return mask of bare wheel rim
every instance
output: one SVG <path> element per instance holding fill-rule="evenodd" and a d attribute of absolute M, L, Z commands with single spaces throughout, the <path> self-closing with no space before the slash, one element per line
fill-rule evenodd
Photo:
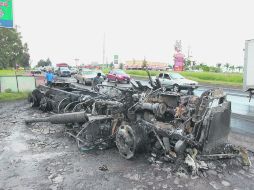
<path fill-rule="evenodd" d="M 173 87 L 173 91 L 176 92 L 180 91 L 179 90 L 179 86 L 178 85 L 174 85 Z"/>

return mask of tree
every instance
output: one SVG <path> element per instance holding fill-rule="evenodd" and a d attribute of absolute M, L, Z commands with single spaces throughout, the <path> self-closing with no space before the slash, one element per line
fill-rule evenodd
<path fill-rule="evenodd" d="M 39 67 L 52 66 L 52 63 L 49 58 L 46 60 L 41 59 L 37 64 L 38 68 Z"/>
<path fill-rule="evenodd" d="M 184 60 L 184 65 L 185 69 L 189 68 L 191 65 L 191 60 L 187 59 Z"/>
<path fill-rule="evenodd" d="M 217 63 L 216 66 L 219 68 L 221 68 L 222 63 L 221 65 L 221 63 Z"/>
<path fill-rule="evenodd" d="M 216 72 L 216 73 L 220 72 L 220 68 L 218 67 L 210 66 L 209 68 L 209 72 Z"/>
<path fill-rule="evenodd" d="M 112 61 L 110 64 L 110 69 L 113 69 L 114 65 Z"/>
<path fill-rule="evenodd" d="M 217 63 L 216 66 L 216 68 L 214 68 L 214 72 L 221 72 L 221 69 L 222 63 Z"/>
<path fill-rule="evenodd" d="M 206 65 L 202 65 L 204 66 L 201 66 L 202 70 L 206 72 L 209 72 L 210 71 L 210 67 Z"/>
<path fill-rule="evenodd" d="M 229 62 L 228 64 L 227 62 L 224 66 L 227 70 L 227 72 L 230 66 Z"/>
<path fill-rule="evenodd" d="M 18 29 L 12 29 L 0 28 L 0 68 L 6 68 L 11 67 L 15 68 L 17 64 L 18 65 L 24 67 L 28 67 L 29 65 L 30 56 L 28 52 L 29 51 L 28 46 L 25 42 L 25 44 L 22 43 L 22 38 L 21 34 L 16 30 Z"/>
<path fill-rule="evenodd" d="M 47 66 L 52 66 L 52 63 L 49 58 L 46 60 Z"/>
<path fill-rule="evenodd" d="M 28 52 L 29 51 L 27 43 L 25 43 L 24 46 L 24 51 L 21 57 L 20 56 L 20 60 L 17 62 L 19 62 L 21 66 L 26 67 L 30 67 L 30 62 L 29 64 L 30 60 L 30 56 Z"/>
<path fill-rule="evenodd" d="M 192 61 L 192 70 L 196 70 L 195 69 L 199 70 L 200 66 L 198 65 L 197 65 L 196 61 Z"/>
<path fill-rule="evenodd" d="M 142 69 L 145 69 L 147 66 L 147 62 L 145 58 L 142 63 Z"/>
<path fill-rule="evenodd" d="M 124 69 L 124 67 L 123 63 L 120 63 L 119 65 L 119 69 Z"/>
<path fill-rule="evenodd" d="M 233 65 L 229 67 L 231 71 L 234 71 L 235 67 L 234 65 Z"/>
<path fill-rule="evenodd" d="M 238 66 L 235 68 L 239 70 L 239 71 L 240 73 L 242 68 L 243 70 L 243 66 Z"/>
<path fill-rule="evenodd" d="M 200 63 L 201 68 L 202 67 L 205 66 L 205 63 Z"/>

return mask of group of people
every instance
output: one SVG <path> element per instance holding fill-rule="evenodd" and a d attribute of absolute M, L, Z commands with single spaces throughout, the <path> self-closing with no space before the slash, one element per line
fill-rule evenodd
<path fill-rule="evenodd" d="M 52 87 L 52 85 L 55 79 L 55 77 L 52 71 L 53 70 L 48 70 L 45 75 L 46 85 L 50 87 Z M 101 77 L 101 73 L 97 73 L 97 76 L 93 79 L 92 84 L 92 90 L 98 91 L 99 90 L 97 85 L 100 84 L 102 84 L 103 80 Z"/>

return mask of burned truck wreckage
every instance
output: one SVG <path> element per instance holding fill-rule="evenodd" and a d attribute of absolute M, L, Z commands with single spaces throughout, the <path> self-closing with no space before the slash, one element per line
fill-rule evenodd
<path fill-rule="evenodd" d="M 49 117 L 41 118 L 33 118 L 26 120 L 26 124 L 30 124 L 36 122 L 50 122 L 53 124 L 65 124 L 65 132 L 76 140 L 79 149 L 83 151 L 88 151 L 94 149 L 106 149 L 116 146 L 121 156 L 127 159 L 133 159 L 137 153 L 150 153 L 149 161 L 159 160 L 172 163 L 181 162 L 185 164 L 192 173 L 198 170 L 206 169 L 207 166 L 204 161 L 218 159 L 227 159 L 232 158 L 240 160 L 242 164 L 247 166 L 251 164 L 248 158 L 248 154 L 246 150 L 228 143 L 228 137 L 230 130 L 231 102 L 227 101 L 226 97 L 221 89 L 211 89 L 204 92 L 200 97 L 186 94 L 169 91 L 165 91 L 158 82 L 154 85 L 151 81 L 151 86 L 143 85 L 138 81 L 132 81 L 132 88 L 121 88 L 116 86 L 98 85 L 99 92 L 84 89 L 68 87 L 56 88 L 50 88 L 46 86 L 40 86 L 31 93 L 28 99 L 33 107 L 37 107 L 44 112 L 54 112 L 55 114 Z"/>

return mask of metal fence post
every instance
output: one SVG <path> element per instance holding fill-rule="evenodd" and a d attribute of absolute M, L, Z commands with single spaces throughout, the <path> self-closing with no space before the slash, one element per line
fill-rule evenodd
<path fill-rule="evenodd" d="M 37 87 L 37 83 L 36 78 L 34 75 L 35 85 L 35 89 Z"/>
<path fill-rule="evenodd" d="M 15 74 L 17 87 L 18 93 L 19 91 L 19 89 L 18 78 L 15 70 Z"/>

